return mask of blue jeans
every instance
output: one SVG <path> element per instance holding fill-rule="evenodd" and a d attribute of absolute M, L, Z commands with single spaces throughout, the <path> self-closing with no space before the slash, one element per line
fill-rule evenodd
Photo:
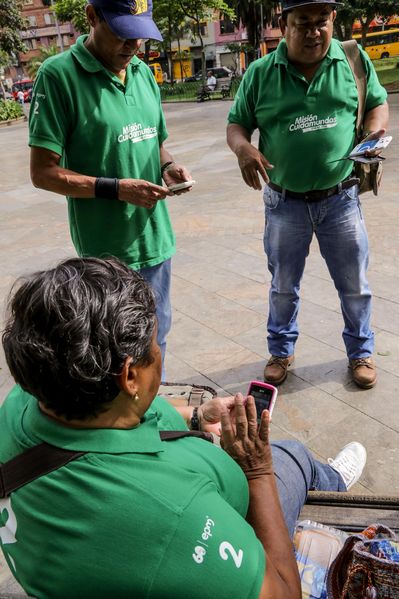
<path fill-rule="evenodd" d="M 303 444 L 297 441 L 286 441 L 272 442 L 273 463 L 280 500 L 287 527 L 292 538 L 296 522 L 307 497 L 309 490 L 332 491 L 347 491 L 346 486 L 340 474 L 328 465 L 317 461 Z"/>
<path fill-rule="evenodd" d="M 371 293 L 366 276 L 368 265 L 368 238 L 358 195 L 358 189 L 356 185 L 327 199 L 312 203 L 290 198 L 285 192 L 279 193 L 266 186 L 264 196 L 266 222 L 264 240 L 264 246 L 272 279 L 269 300 L 268 337 L 269 352 L 273 355 L 284 357 L 292 355 L 299 332 L 297 321 L 300 285 L 314 232 L 319 244 L 321 254 L 325 260 L 339 296 L 344 323 L 343 337 L 349 359 L 367 357 L 374 352 L 374 335 L 370 328 L 371 308 Z"/>
<path fill-rule="evenodd" d="M 170 296 L 171 272 L 171 258 L 162 263 L 153 267 L 149 267 L 137 270 L 151 286 L 154 292 L 156 301 L 156 309 L 158 325 L 157 341 L 160 347 L 162 355 L 162 381 L 165 381 L 165 377 L 164 362 L 166 350 L 166 338 L 171 326 L 172 318 Z"/>

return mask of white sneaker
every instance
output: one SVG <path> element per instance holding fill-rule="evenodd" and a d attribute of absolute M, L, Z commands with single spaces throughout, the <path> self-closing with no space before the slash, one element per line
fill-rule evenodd
<path fill-rule="evenodd" d="M 367 453 L 365 447 L 361 444 L 357 442 L 351 442 L 344 447 L 337 455 L 334 459 L 330 458 L 328 460 L 328 464 L 341 475 L 348 490 L 359 480 L 365 466 L 367 458 Z"/>

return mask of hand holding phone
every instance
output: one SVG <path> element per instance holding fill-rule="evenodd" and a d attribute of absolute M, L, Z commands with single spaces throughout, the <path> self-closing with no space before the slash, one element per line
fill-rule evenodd
<path fill-rule="evenodd" d="M 259 381 L 251 381 L 247 394 L 254 397 L 257 413 L 258 424 L 260 423 L 261 415 L 264 410 L 268 410 L 271 417 L 277 397 L 278 392 L 277 388 L 270 384 Z"/>
<path fill-rule="evenodd" d="M 193 186 L 196 182 L 195 180 L 190 180 L 186 181 L 168 186 L 169 191 L 173 192 L 173 193 L 187 189 Z"/>

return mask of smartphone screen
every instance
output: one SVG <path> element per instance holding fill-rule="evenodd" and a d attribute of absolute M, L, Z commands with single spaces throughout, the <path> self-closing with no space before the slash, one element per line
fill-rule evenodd
<path fill-rule="evenodd" d="M 274 403 L 273 399 L 274 399 L 276 395 L 276 391 L 273 389 L 269 389 L 252 382 L 248 394 L 254 397 L 257 413 L 258 422 L 260 422 L 261 415 L 264 409 L 271 411 L 273 408 Z"/>

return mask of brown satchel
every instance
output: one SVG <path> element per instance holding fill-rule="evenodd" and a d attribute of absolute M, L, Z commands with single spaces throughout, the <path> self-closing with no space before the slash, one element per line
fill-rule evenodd
<path fill-rule="evenodd" d="M 361 140 L 366 103 L 367 89 L 367 81 L 365 69 L 358 45 L 356 40 L 349 40 L 342 43 L 342 46 L 351 69 L 355 80 L 358 93 L 358 109 L 356 129 L 356 138 L 358 144 Z M 381 183 L 383 171 L 383 166 L 381 161 L 367 164 L 359 162 L 355 162 L 355 176 L 360 179 L 359 188 L 359 194 L 371 191 L 377 196 Z"/>
<path fill-rule="evenodd" d="M 327 599 L 399 599 L 399 563 L 379 557 L 369 552 L 370 546 L 378 535 L 379 540 L 384 539 L 399 542 L 398 538 L 393 531 L 381 524 L 376 524 L 369 527 L 365 533 L 351 536 L 346 541 L 344 546 L 330 567 L 327 582 Z"/>

